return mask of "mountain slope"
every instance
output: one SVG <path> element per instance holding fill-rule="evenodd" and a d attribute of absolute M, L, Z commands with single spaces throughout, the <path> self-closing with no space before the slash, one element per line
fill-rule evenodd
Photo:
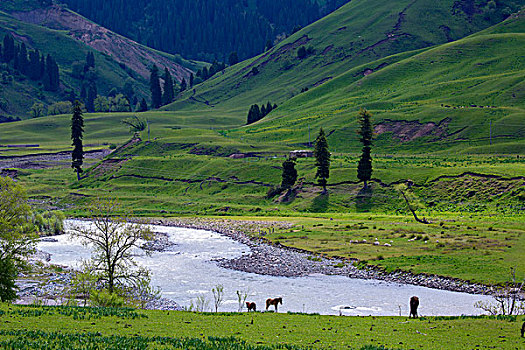
<path fill-rule="evenodd" d="M 15 18 L 21 21 L 38 25 L 53 29 L 67 31 L 69 36 L 89 46 L 98 51 L 109 55 L 118 62 L 127 66 L 145 79 L 149 78 L 149 66 L 154 62 L 161 67 L 167 67 L 179 83 L 184 77 L 187 81 L 189 76 L 199 65 L 195 62 L 183 60 L 182 58 L 155 51 L 117 34 L 95 23 L 88 20 L 72 11 L 57 5 L 26 11 L 18 11 L 9 13 Z"/>
<path fill-rule="evenodd" d="M 73 91 L 78 97 L 85 80 L 73 72 L 75 65 L 84 65 L 88 52 L 93 52 L 95 59 L 95 76 L 98 95 L 106 95 L 113 89 L 123 92 L 125 84 L 131 84 L 135 97 L 149 99 L 149 76 L 148 67 L 156 63 L 160 68 L 167 67 L 177 79 L 187 78 L 192 71 L 203 66 L 202 62 L 186 61 L 179 57 L 155 51 L 109 31 L 66 9 L 56 6 L 42 8 L 35 0 L 24 3 L 15 0 L 16 6 L 10 1 L 0 3 L 0 38 L 7 34 L 13 35 L 17 44 L 24 43 L 30 51 L 36 49 L 45 55 L 50 54 L 58 63 L 60 71 L 61 88 L 59 92 L 44 92 L 40 83 L 31 81 L 7 66 L 2 66 L 3 83 L 1 87 L 0 102 L 0 115 L 15 116 L 25 118 L 30 117 L 30 108 L 36 102 L 48 105 L 58 101 L 69 100 L 70 94 L 66 91 Z M 1 12 L 2 9 L 9 10 L 12 14 Z M 27 11 L 13 11 L 13 8 L 23 9 Z"/>
<path fill-rule="evenodd" d="M 234 66 L 200 85 L 195 90 L 184 95 L 181 101 L 167 108 L 177 110 L 182 108 L 193 109 L 206 109 L 210 108 L 223 109 L 237 114 L 242 122 L 251 104 L 269 101 L 279 104 L 298 94 L 305 88 L 313 88 L 330 80 L 354 67 L 398 53 L 424 48 L 458 39 L 488 27 L 502 18 L 501 12 L 508 7 L 514 9 L 521 4 L 525 4 L 525 0 L 500 2 L 497 11 L 491 14 L 485 12 L 484 1 L 480 2 L 482 7 L 476 7 L 474 12 L 466 11 L 456 1 L 404 0 L 389 2 L 377 0 L 354 0 L 333 13 L 296 33 L 263 54 Z M 315 53 L 302 58 L 297 56 L 299 48 L 311 46 Z M 254 68 L 259 72 L 255 75 Z"/>
<path fill-rule="evenodd" d="M 381 150 L 392 147 L 423 151 L 436 150 L 457 146 L 464 151 L 487 152 L 491 143 L 500 144 L 489 148 L 494 152 L 522 152 L 525 148 L 525 14 L 522 12 L 493 27 L 464 39 L 438 46 L 407 58 L 398 55 L 357 67 L 318 88 L 309 91 L 288 101 L 262 121 L 238 131 L 255 139 L 282 140 L 293 143 L 308 142 L 307 128 L 317 130 L 320 126 L 327 128 L 332 146 L 339 150 L 357 150 L 359 146 L 356 121 L 357 111 L 360 107 L 366 107 L 375 114 L 376 132 L 378 136 L 377 144 Z"/>

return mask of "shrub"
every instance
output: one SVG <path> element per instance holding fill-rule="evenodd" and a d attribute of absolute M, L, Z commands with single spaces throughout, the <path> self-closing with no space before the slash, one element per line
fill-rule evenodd
<path fill-rule="evenodd" d="M 99 291 L 95 290 L 91 292 L 90 299 L 92 305 L 100 307 L 123 307 L 126 303 L 125 299 L 121 297 L 115 293 L 111 293 L 105 289 Z"/>

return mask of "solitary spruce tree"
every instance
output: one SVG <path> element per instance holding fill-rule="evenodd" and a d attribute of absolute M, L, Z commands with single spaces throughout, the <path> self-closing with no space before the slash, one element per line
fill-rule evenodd
<path fill-rule="evenodd" d="M 80 173 L 82 173 L 83 155 L 84 155 L 82 138 L 83 138 L 84 125 L 82 108 L 80 102 L 76 100 L 73 106 L 73 112 L 71 124 L 71 133 L 72 145 L 74 148 L 72 154 L 72 167 L 77 173 L 77 179 L 80 180 Z"/>
<path fill-rule="evenodd" d="M 295 168 L 296 163 L 294 158 L 289 158 L 283 162 L 282 167 L 283 171 L 282 172 L 282 180 L 281 187 L 284 189 L 289 189 L 293 187 L 297 179 L 298 174 L 296 169 Z"/>
<path fill-rule="evenodd" d="M 320 132 L 316 139 L 315 143 L 314 154 L 316 160 L 315 164 L 317 168 L 315 178 L 318 179 L 318 185 L 323 186 L 323 190 L 322 194 L 327 194 L 326 184 L 329 177 L 330 159 L 331 155 L 328 148 L 328 145 L 324 131 L 321 127 Z"/>
<path fill-rule="evenodd" d="M 155 64 L 152 68 L 150 78 L 150 87 L 152 102 L 152 109 L 156 109 L 162 106 L 162 93 L 160 85 L 158 70 L 157 66 Z"/>
<path fill-rule="evenodd" d="M 368 182 L 371 178 L 373 169 L 372 168 L 371 148 L 372 144 L 373 134 L 373 130 L 371 120 L 372 115 L 365 109 L 361 108 L 359 112 L 359 123 L 361 127 L 359 131 L 360 140 L 363 145 L 361 157 L 358 164 L 357 173 L 358 179 L 364 182 L 364 190 L 368 189 Z"/>

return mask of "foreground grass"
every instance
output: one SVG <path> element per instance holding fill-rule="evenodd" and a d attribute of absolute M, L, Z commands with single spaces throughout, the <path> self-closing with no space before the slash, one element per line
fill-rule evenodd
<path fill-rule="evenodd" d="M 414 320 L 403 317 L 343 317 L 296 314 L 252 313 L 203 313 L 131 310 L 123 309 L 103 309 L 29 306 L 25 307 L 0 304 L 0 347 L 14 349 L 26 349 L 59 346 L 70 349 L 83 348 L 103 349 L 113 348 L 156 349 L 173 348 L 196 349 L 240 349 L 305 348 L 360 349 L 366 346 L 370 349 L 429 349 L 444 348 L 448 349 L 483 348 L 516 349 L 524 346 L 525 340 L 519 337 L 519 330 L 524 317 L 498 319 L 486 317 L 433 317 Z"/>

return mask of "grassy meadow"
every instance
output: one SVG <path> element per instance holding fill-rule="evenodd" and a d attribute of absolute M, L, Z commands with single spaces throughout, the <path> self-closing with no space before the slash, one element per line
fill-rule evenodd
<path fill-rule="evenodd" d="M 122 309 L 103 309 L 31 306 L 27 307 L 0 304 L 0 347 L 26 349 L 53 347 L 65 349 L 82 346 L 92 349 L 120 349 L 124 347 L 136 349 L 251 349 L 308 349 L 312 348 L 337 349 L 433 349 L 440 348 L 455 349 L 478 348 L 518 349 L 525 344 L 523 339 L 518 336 L 523 317 L 429 317 L 414 319 L 403 317 L 347 317 L 292 314 L 258 313 L 202 313 L 134 310 Z"/>
<path fill-rule="evenodd" d="M 401 270 L 416 273 L 435 274 L 490 284 L 499 284 L 508 280 L 510 268 L 517 268 L 518 276 L 525 276 L 525 266 L 520 258 L 525 247 L 522 202 L 525 195 L 523 187 L 524 160 L 515 156 L 454 155 L 374 154 L 374 180 L 369 192 L 364 193 L 356 176 L 357 154 L 336 152 L 333 156 L 327 195 L 322 195 L 321 189 L 315 185 L 315 164 L 312 158 L 299 158 L 297 165 L 299 180 L 292 197 L 284 199 L 281 194 L 268 195 L 281 181 L 280 165 L 291 148 L 225 136 L 221 130 L 205 129 L 198 116 L 179 117 L 168 112 L 150 112 L 147 116 L 151 121 L 150 142 L 141 141 L 125 147 L 119 147 L 103 161 L 89 160 L 82 180 L 78 181 L 67 160 L 50 168 L 18 170 L 17 180 L 26 186 L 33 201 L 44 207 L 59 207 L 71 216 L 83 216 L 83 206 L 96 196 L 118 197 L 137 216 L 156 217 L 220 217 L 243 221 L 260 220 L 266 221 L 281 220 L 293 222 L 295 226 L 292 230 L 274 233 L 263 237 L 272 242 L 311 251 L 313 255 L 336 256 L 380 267 L 388 271 Z M 119 122 L 124 114 L 87 115 L 85 144 L 106 148 L 110 141 L 120 140 L 119 146 L 126 144 L 130 136 L 126 127 Z M 407 193 L 419 216 L 428 218 L 433 224 L 425 225 L 415 222 L 395 185 L 408 179 L 414 183 Z M 41 145 L 43 151 L 69 150 L 69 141 L 58 134 L 67 131 L 66 126 L 49 133 L 48 142 Z M 31 141 L 44 122 L 43 118 L 19 123 Z M 256 157 L 233 159 L 227 155 L 251 151 Z M 25 149 L 14 149 L 10 154 L 33 152 Z M 61 116 L 63 124 L 69 116 Z M 148 139 L 145 130 L 141 138 Z M 381 244 L 374 245 L 376 237 Z M 192 125 L 183 125 L 191 120 Z"/>

